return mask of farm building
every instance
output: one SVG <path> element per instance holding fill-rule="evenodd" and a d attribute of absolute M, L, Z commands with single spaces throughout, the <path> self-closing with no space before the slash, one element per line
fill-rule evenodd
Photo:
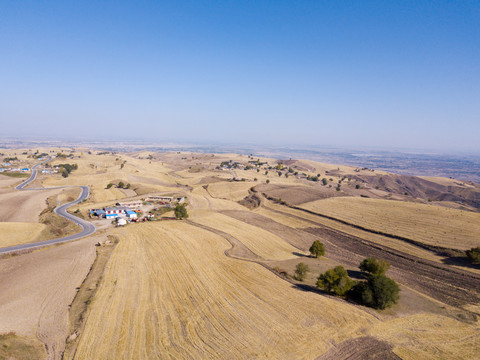
<path fill-rule="evenodd" d="M 90 213 L 95 216 L 97 216 L 101 218 L 104 218 L 106 214 L 105 210 L 101 209 L 94 209 L 90 210 Z"/>
<path fill-rule="evenodd" d="M 150 196 L 146 198 L 146 201 L 151 202 L 169 202 L 173 201 L 173 197 L 167 196 Z"/>
<path fill-rule="evenodd" d="M 130 210 L 126 210 L 126 212 L 125 212 L 128 218 L 135 219 L 137 218 L 137 213 L 134 211 Z"/>
<path fill-rule="evenodd" d="M 142 206 L 143 204 L 144 203 L 140 200 L 133 200 L 131 201 L 121 202 L 117 203 L 120 205 L 118 206 L 133 208 L 138 208 Z"/>
<path fill-rule="evenodd" d="M 131 209 L 125 207 L 107 207 L 105 208 L 104 209 L 105 213 L 105 217 L 108 219 L 119 217 L 120 215 L 125 214 L 126 211 Z"/>

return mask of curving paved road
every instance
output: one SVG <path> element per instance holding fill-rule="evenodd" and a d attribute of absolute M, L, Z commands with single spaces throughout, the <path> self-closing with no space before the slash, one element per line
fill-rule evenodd
<path fill-rule="evenodd" d="M 76 234 L 57 239 L 48 240 L 40 242 L 19 245 L 2 248 L 0 248 L 0 253 L 6 253 L 21 250 L 41 247 L 74 240 L 82 238 L 92 234 L 96 231 L 96 227 L 89 222 L 73 215 L 67 212 L 68 208 L 88 198 L 89 194 L 89 188 L 86 186 L 80 186 L 82 190 L 80 196 L 75 201 L 65 204 L 54 209 L 55 213 L 73 222 L 81 227 L 82 231 Z M 21 190 L 25 191 L 30 190 L 40 190 L 61 188 L 65 188 L 70 186 L 63 186 L 47 188 L 40 188 L 24 189 L 27 185 L 35 180 L 37 175 L 37 167 L 51 160 L 49 157 L 48 159 L 41 162 L 32 167 L 32 172 L 31 177 L 14 188 L 17 190 Z"/>

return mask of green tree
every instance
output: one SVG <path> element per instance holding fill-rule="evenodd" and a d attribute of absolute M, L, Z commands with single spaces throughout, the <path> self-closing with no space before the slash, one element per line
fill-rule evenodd
<path fill-rule="evenodd" d="M 377 260 L 376 258 L 370 257 L 371 258 L 367 258 L 362 261 L 359 267 L 361 271 L 367 272 L 373 275 L 385 275 L 386 272 L 390 266 L 390 264 L 386 261 L 381 259 Z"/>
<path fill-rule="evenodd" d="M 321 288 L 327 291 L 335 294 L 341 296 L 345 295 L 355 284 L 355 283 L 348 275 L 347 271 L 341 266 L 336 266 L 335 268 L 327 270 L 324 274 L 320 274 L 317 280 L 317 287 Z"/>
<path fill-rule="evenodd" d="M 62 177 L 63 177 L 65 178 L 69 176 L 69 171 L 68 173 L 67 169 L 63 168 L 62 167 L 61 172 Z"/>
<path fill-rule="evenodd" d="M 114 184 L 111 183 L 107 184 L 106 189 L 110 189 L 113 185 Z"/>
<path fill-rule="evenodd" d="M 356 284 L 349 295 L 358 302 L 364 305 L 378 309 L 384 309 L 398 302 L 400 289 L 399 288 L 395 281 L 383 275 L 369 275 L 368 280 Z"/>
<path fill-rule="evenodd" d="M 266 183 L 269 184 L 270 182 L 269 178 L 268 180 L 267 178 Z"/>
<path fill-rule="evenodd" d="M 468 257 L 471 261 L 472 263 L 476 263 L 476 264 L 480 263 L 480 247 L 476 247 L 466 251 L 466 253 Z"/>
<path fill-rule="evenodd" d="M 118 184 L 118 188 L 124 188 L 125 185 L 121 180 Z"/>
<path fill-rule="evenodd" d="M 307 271 L 308 273 L 310 269 L 309 270 L 309 266 L 302 262 L 298 264 L 297 265 L 295 271 L 295 279 L 301 281 L 302 281 L 305 279 Z"/>
<path fill-rule="evenodd" d="M 180 220 L 188 218 L 188 213 L 185 204 L 177 204 L 174 210 L 175 216 L 178 220 Z"/>
<path fill-rule="evenodd" d="M 327 185 L 327 180 L 328 179 L 324 178 L 322 179 L 322 183 L 324 186 Z"/>
<path fill-rule="evenodd" d="M 323 256 L 325 253 L 325 249 L 324 244 L 319 241 L 320 240 L 315 240 L 312 244 L 309 250 L 312 256 L 316 257 L 317 259 L 319 256 Z"/>

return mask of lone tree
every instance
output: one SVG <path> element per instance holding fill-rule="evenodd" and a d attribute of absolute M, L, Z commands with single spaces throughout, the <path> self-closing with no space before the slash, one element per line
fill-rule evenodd
<path fill-rule="evenodd" d="M 472 263 L 479 264 L 480 262 L 480 247 L 476 247 L 466 251 L 466 253 L 468 257 Z"/>
<path fill-rule="evenodd" d="M 317 287 L 321 288 L 327 291 L 335 294 L 339 296 L 345 295 L 355 284 L 355 283 L 348 275 L 347 271 L 341 266 L 336 266 L 335 268 L 327 270 L 324 274 L 320 274 L 317 280 Z"/>
<path fill-rule="evenodd" d="M 364 305 L 378 309 L 384 309 L 398 302 L 400 289 L 399 288 L 395 281 L 383 275 L 369 275 L 368 280 L 356 284 L 350 293 L 351 297 L 358 302 Z"/>
<path fill-rule="evenodd" d="M 124 188 L 125 185 L 121 180 L 118 184 L 118 188 Z"/>
<path fill-rule="evenodd" d="M 297 265 L 295 271 L 295 279 L 301 281 L 302 281 L 305 279 L 307 271 L 308 272 L 309 272 L 309 268 L 308 265 L 307 265 L 302 262 L 298 264 Z"/>
<path fill-rule="evenodd" d="M 174 210 L 175 216 L 178 220 L 180 220 L 188 218 L 188 213 L 185 204 L 177 204 Z"/>
<path fill-rule="evenodd" d="M 362 261 L 359 267 L 361 271 L 367 272 L 373 275 L 385 275 L 385 274 L 388 269 L 390 265 L 387 261 L 381 259 L 377 260 L 376 258 L 370 257 L 371 258 L 367 258 Z"/>
<path fill-rule="evenodd" d="M 325 248 L 323 244 L 319 240 L 315 240 L 312 244 L 309 250 L 312 256 L 318 258 L 319 256 L 323 256 L 325 253 Z"/>

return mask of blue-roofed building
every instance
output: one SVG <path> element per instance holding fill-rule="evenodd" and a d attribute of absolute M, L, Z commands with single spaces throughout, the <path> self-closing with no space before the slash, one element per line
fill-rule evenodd
<path fill-rule="evenodd" d="M 136 212 L 131 210 L 128 210 L 125 212 L 128 218 L 135 219 L 137 218 L 137 214 Z"/>

